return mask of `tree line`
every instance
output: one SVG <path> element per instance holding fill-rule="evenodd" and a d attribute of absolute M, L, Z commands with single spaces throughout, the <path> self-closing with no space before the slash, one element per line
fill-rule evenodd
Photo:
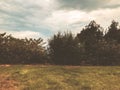
<path fill-rule="evenodd" d="M 112 21 L 111 25 L 108 27 L 107 32 L 103 32 L 106 31 L 98 24 L 94 21 L 91 21 L 90 23 L 83 28 L 80 32 L 75 35 L 70 32 L 65 32 L 63 33 L 59 32 L 51 37 L 48 41 L 48 44 L 45 48 L 44 45 L 45 44 L 42 38 L 36 39 L 31 39 L 33 38 L 27 39 L 28 38 L 22 39 L 14 38 L 14 37 L 5 33 L 1 33 L 0 36 L 0 64 L 46 64 L 65 65 L 120 65 L 120 30 L 119 23 L 115 21 Z"/>
<path fill-rule="evenodd" d="M 6 33 L 2 33 L 1 35 L 0 33 L 0 63 L 3 64 L 24 64 L 39 63 L 44 63 L 44 60 L 43 60 L 45 57 L 45 50 L 43 46 L 44 42 L 43 44 L 43 39 L 39 38 L 40 39 L 35 39 L 29 38 L 31 39 L 24 38 L 26 39 L 21 39 L 15 38 L 10 35 L 6 35 Z"/>

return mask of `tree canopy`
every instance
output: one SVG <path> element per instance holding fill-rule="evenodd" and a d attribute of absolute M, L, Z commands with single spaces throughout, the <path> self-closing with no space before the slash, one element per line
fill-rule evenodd
<path fill-rule="evenodd" d="M 92 21 L 75 35 L 70 32 L 66 32 L 62 33 L 63 32 L 57 32 L 59 33 L 53 35 L 48 41 L 48 47 L 44 47 L 44 43 L 45 44 L 42 38 L 36 39 L 32 39 L 34 38 L 26 39 L 28 38 L 22 39 L 16 38 L 11 35 L 7 35 L 6 33 L 1 33 L 0 36 L 0 64 L 45 64 L 45 63 L 61 65 L 120 65 L 120 59 L 119 61 L 120 55 L 120 30 L 119 23 L 115 21 L 112 21 L 111 25 L 108 28 L 106 33 L 105 33 L 103 28 L 98 24 L 94 21 Z"/>

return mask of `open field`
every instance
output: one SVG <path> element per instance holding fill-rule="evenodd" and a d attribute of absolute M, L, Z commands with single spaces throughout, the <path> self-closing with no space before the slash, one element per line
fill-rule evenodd
<path fill-rule="evenodd" d="M 53 66 L 35 65 L 14 65 L 12 66 L 0 66 L 0 90 L 120 90 L 120 67 L 118 66 L 111 66 L 106 67 L 98 66 Z"/>

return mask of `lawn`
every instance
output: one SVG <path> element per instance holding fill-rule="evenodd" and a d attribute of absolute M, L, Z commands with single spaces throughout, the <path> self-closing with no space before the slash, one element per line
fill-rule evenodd
<path fill-rule="evenodd" d="M 35 65 L 14 65 L 10 66 L 0 66 L 0 90 L 120 90 L 120 66 L 106 66 L 108 67 L 100 66 L 53 66 Z"/>

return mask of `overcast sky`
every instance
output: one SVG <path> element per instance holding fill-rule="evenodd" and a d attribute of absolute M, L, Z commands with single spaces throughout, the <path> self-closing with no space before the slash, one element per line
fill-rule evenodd
<path fill-rule="evenodd" d="M 31 38 L 29 37 L 36 38 L 41 37 L 44 39 L 48 38 L 58 31 L 63 31 L 70 30 L 74 33 L 80 32 L 81 28 L 82 28 L 88 24 L 91 20 L 95 20 L 97 23 L 106 28 L 110 24 L 113 19 L 119 22 L 120 18 L 120 1 L 118 0 L 0 0 L 0 32 L 6 32 L 13 35 L 15 37 L 22 38 L 26 37 Z"/>

